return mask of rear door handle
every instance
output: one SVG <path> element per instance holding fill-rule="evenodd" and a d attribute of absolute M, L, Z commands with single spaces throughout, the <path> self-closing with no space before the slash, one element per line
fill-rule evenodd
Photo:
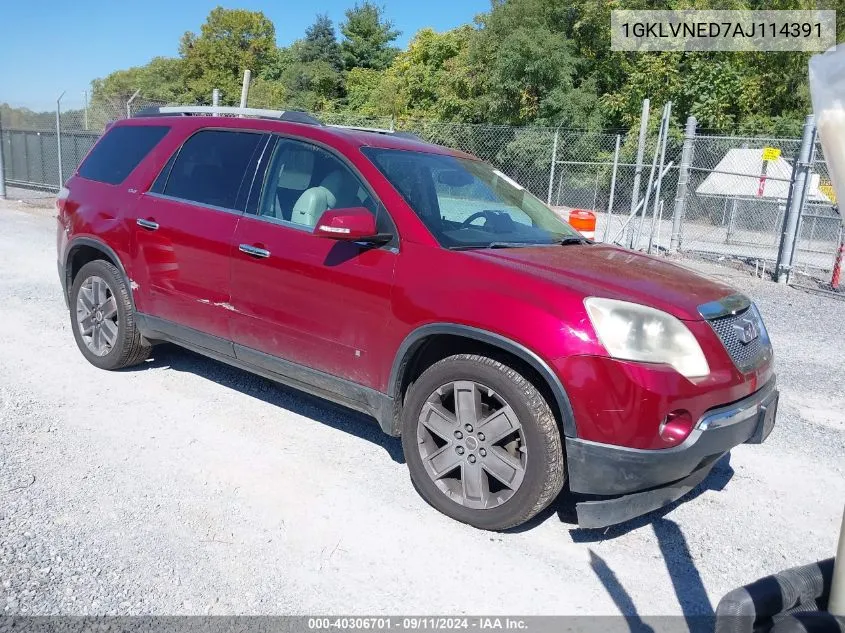
<path fill-rule="evenodd" d="M 140 218 L 136 220 L 136 224 L 141 227 L 150 230 L 156 230 L 159 228 L 159 224 L 156 222 L 151 220 L 141 219 Z"/>
<path fill-rule="evenodd" d="M 267 258 L 271 255 L 270 251 L 262 248 L 247 244 L 239 244 L 239 250 L 253 257 L 260 258 Z"/>

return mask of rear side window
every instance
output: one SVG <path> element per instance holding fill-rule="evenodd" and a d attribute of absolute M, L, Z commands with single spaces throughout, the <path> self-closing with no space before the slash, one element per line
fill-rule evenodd
<path fill-rule="evenodd" d="M 183 145 L 174 162 L 165 186 L 164 194 L 189 201 L 235 210 L 239 191 L 251 160 L 262 138 L 259 133 L 218 130 L 202 130 L 190 137 Z"/>
<path fill-rule="evenodd" d="M 79 176 L 89 180 L 115 185 L 122 183 L 166 134 L 170 128 L 166 126 L 118 126 L 111 128 L 95 146 L 80 167 L 78 171 Z"/>

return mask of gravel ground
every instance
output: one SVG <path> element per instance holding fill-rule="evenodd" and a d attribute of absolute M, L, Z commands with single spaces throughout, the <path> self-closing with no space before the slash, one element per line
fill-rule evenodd
<path fill-rule="evenodd" d="M 426 506 L 411 487 L 398 441 L 381 435 L 374 421 L 171 346 L 162 346 L 144 367 L 112 374 L 90 366 L 75 348 L 55 269 L 55 222 L 50 211 L 14 202 L 0 202 L 0 319 L 5 332 L 0 366 L 0 611 L 10 614 L 376 614 L 709 614 L 727 590 L 774 571 L 831 556 L 845 498 L 845 407 L 842 338 L 845 304 L 698 262 L 689 263 L 724 278 L 759 301 L 776 348 L 782 393 L 779 423 L 766 445 L 737 447 L 693 493 L 664 511 L 606 531 L 576 530 L 569 505 L 562 501 L 522 529 L 506 534 L 485 533 L 452 521 Z"/>

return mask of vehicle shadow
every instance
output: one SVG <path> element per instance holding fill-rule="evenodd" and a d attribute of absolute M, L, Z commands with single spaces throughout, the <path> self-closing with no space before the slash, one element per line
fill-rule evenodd
<path fill-rule="evenodd" d="M 678 525 L 670 520 L 658 517 L 652 526 L 686 625 L 686 629 L 692 633 L 711 633 L 715 627 L 715 612 L 699 572 L 693 561 L 686 539 Z M 653 633 L 653 627 L 643 621 L 632 598 L 607 562 L 590 548 L 590 566 L 625 619 L 631 633 Z M 661 616 L 661 620 L 669 619 L 674 616 Z"/>
<path fill-rule="evenodd" d="M 272 405 L 312 419 L 370 442 L 383 448 L 394 461 L 401 464 L 405 463 L 400 440 L 384 433 L 374 418 L 367 415 L 262 377 L 203 356 L 171 344 L 162 344 L 155 347 L 151 356 L 145 363 L 122 370 L 127 372 L 158 368 L 168 368 L 172 370 L 191 373 Z"/>
<path fill-rule="evenodd" d="M 715 625 L 715 612 L 682 530 L 676 523 L 664 517 L 679 505 L 691 501 L 705 492 L 723 490 L 734 474 L 728 453 L 716 463 L 711 471 L 701 484 L 679 500 L 658 510 L 620 525 L 602 529 L 570 529 L 570 535 L 575 543 L 596 543 L 621 536 L 650 524 L 655 536 L 687 628 L 692 633 L 713 632 Z M 590 548 L 590 566 L 624 617 L 631 633 L 651 633 L 654 629 L 640 617 L 632 598 L 607 562 Z M 576 499 L 571 495 L 563 495 L 552 512 L 557 512 L 561 521 L 568 523 L 576 521 L 575 508 Z"/>
<path fill-rule="evenodd" d="M 590 549 L 590 566 L 625 619 L 631 633 L 653 633 L 654 629 L 643 621 L 638 612 L 632 598 L 616 575 L 603 558 Z"/>

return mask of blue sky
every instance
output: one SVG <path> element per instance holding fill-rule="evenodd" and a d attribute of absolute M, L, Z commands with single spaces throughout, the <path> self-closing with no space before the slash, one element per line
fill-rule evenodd
<path fill-rule="evenodd" d="M 265 2 L 253 0 L 147 0 L 135 1 L 105 0 L 4 0 L 2 12 L 3 29 L 0 38 L 0 101 L 37 110 L 53 109 L 57 96 L 64 90 L 68 92 L 62 102 L 68 108 L 79 107 L 83 100 L 82 92 L 94 78 L 105 76 L 111 71 L 143 64 L 154 56 L 176 56 L 180 36 L 187 30 L 198 32 L 209 11 L 217 5 L 263 11 L 275 24 L 278 44 L 285 45 L 300 37 L 317 13 L 327 13 L 337 25 L 343 18 L 345 9 L 353 5 L 356 0 L 319 0 L 313 4 L 306 1 L 276 0 Z M 475 15 L 489 9 L 491 0 L 376 0 L 385 7 L 387 15 L 403 33 L 397 42 L 402 47 L 417 30 L 426 26 L 445 30 L 471 21 Z"/>

